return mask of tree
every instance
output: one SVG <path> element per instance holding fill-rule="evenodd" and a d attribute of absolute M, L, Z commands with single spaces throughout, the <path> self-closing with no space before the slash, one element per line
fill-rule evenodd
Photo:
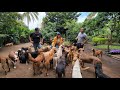
<path fill-rule="evenodd" d="M 23 17 L 20 13 L 16 12 L 0 12 L 0 35 L 1 33 L 3 37 L 4 34 L 4 40 L 2 36 L 2 40 L 0 36 L 0 38 L 2 41 L 0 43 L 1 45 L 11 42 L 11 41 L 15 43 L 15 44 L 19 43 L 19 38 L 20 40 L 21 35 L 27 37 L 25 38 L 26 40 L 29 34 L 29 30 L 28 27 L 24 24 L 23 19 Z"/>
<path fill-rule="evenodd" d="M 27 19 L 28 26 L 29 28 L 29 21 L 30 23 L 32 19 L 34 21 L 36 18 L 38 21 L 38 17 L 39 13 L 37 12 L 24 12 L 23 15 L 23 17 Z"/>
<path fill-rule="evenodd" d="M 5 34 L 9 34 L 11 31 L 10 32 L 11 28 L 12 28 L 17 25 L 17 21 L 19 21 L 23 19 L 21 15 L 17 12 L 0 12 L 0 33 Z"/>
<path fill-rule="evenodd" d="M 66 30 L 68 30 L 64 27 L 66 27 L 66 22 L 70 22 L 72 20 L 76 20 L 77 22 L 77 19 L 80 15 L 80 13 L 76 12 L 48 12 L 47 11 L 46 16 L 47 17 L 43 18 L 43 24 L 44 26 L 42 27 L 47 27 L 49 22 L 57 24 L 56 25 L 56 31 L 58 31 L 62 34 L 64 34 L 65 33 L 66 35 Z"/>
<path fill-rule="evenodd" d="M 104 34 L 105 35 L 109 38 L 108 41 L 108 52 L 109 50 L 109 45 L 112 44 L 113 38 L 112 40 L 113 36 L 117 38 L 115 39 L 119 39 L 120 25 L 119 27 L 120 23 L 120 12 L 99 12 L 95 18 L 92 18 L 91 12 L 89 16 L 88 14 L 89 20 L 88 18 L 84 21 L 83 26 L 83 27 L 87 28 L 87 32 L 93 36 L 94 36 L 95 33 L 96 37 L 97 36 L 100 34 Z M 94 33 L 93 35 L 93 31 Z M 91 33 L 92 32 L 92 35 Z"/>
<path fill-rule="evenodd" d="M 78 34 L 81 27 L 82 27 L 82 23 L 79 23 L 74 20 L 70 21 L 72 22 L 66 22 L 66 28 L 68 28 L 68 30 L 66 34 L 67 34 L 67 38 L 66 39 L 70 41 L 74 41 Z"/>

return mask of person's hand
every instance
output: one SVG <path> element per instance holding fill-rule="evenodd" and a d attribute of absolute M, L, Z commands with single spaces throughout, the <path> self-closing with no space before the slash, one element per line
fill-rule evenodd
<path fill-rule="evenodd" d="M 40 42 L 41 45 L 43 45 L 43 42 Z"/>
<path fill-rule="evenodd" d="M 76 38 L 75 38 L 76 40 L 78 39 Z"/>

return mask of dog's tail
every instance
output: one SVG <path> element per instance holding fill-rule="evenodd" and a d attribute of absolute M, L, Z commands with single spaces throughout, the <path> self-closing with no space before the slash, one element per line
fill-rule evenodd
<path fill-rule="evenodd" d="M 103 74 L 103 78 L 110 78 L 110 77 L 103 73 L 102 76 Z"/>

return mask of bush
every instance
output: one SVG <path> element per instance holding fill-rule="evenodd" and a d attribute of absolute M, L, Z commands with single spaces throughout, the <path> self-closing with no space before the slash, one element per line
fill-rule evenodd
<path fill-rule="evenodd" d="M 91 43 L 92 40 L 92 36 L 87 36 L 87 37 Z"/>
<path fill-rule="evenodd" d="M 7 37 L 10 35 L 4 34 L 0 34 L 0 47 L 4 46 L 6 44 L 7 40 Z"/>
<path fill-rule="evenodd" d="M 64 41 L 64 43 L 62 44 L 66 45 L 70 45 L 70 42 L 68 41 Z"/>
<path fill-rule="evenodd" d="M 106 43 L 108 39 L 106 38 L 94 37 L 93 36 L 92 41 L 93 43 L 98 44 L 105 44 Z"/>

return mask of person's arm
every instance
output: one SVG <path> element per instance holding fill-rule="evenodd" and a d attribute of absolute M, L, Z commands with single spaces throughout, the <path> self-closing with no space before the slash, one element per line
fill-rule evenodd
<path fill-rule="evenodd" d="M 43 37 L 41 33 L 40 38 L 40 43 L 43 44 Z"/>
<path fill-rule="evenodd" d="M 78 39 L 79 35 L 79 33 L 76 38 L 74 39 Z"/>
<path fill-rule="evenodd" d="M 31 43 L 33 43 L 32 38 L 32 34 L 30 34 L 29 39 Z"/>
<path fill-rule="evenodd" d="M 54 47 L 56 42 L 56 38 L 55 36 L 52 42 L 52 46 Z"/>
<path fill-rule="evenodd" d="M 84 44 L 89 40 L 86 34 L 85 35 L 84 40 Z"/>
<path fill-rule="evenodd" d="M 62 44 L 64 42 L 64 38 L 62 38 Z"/>

